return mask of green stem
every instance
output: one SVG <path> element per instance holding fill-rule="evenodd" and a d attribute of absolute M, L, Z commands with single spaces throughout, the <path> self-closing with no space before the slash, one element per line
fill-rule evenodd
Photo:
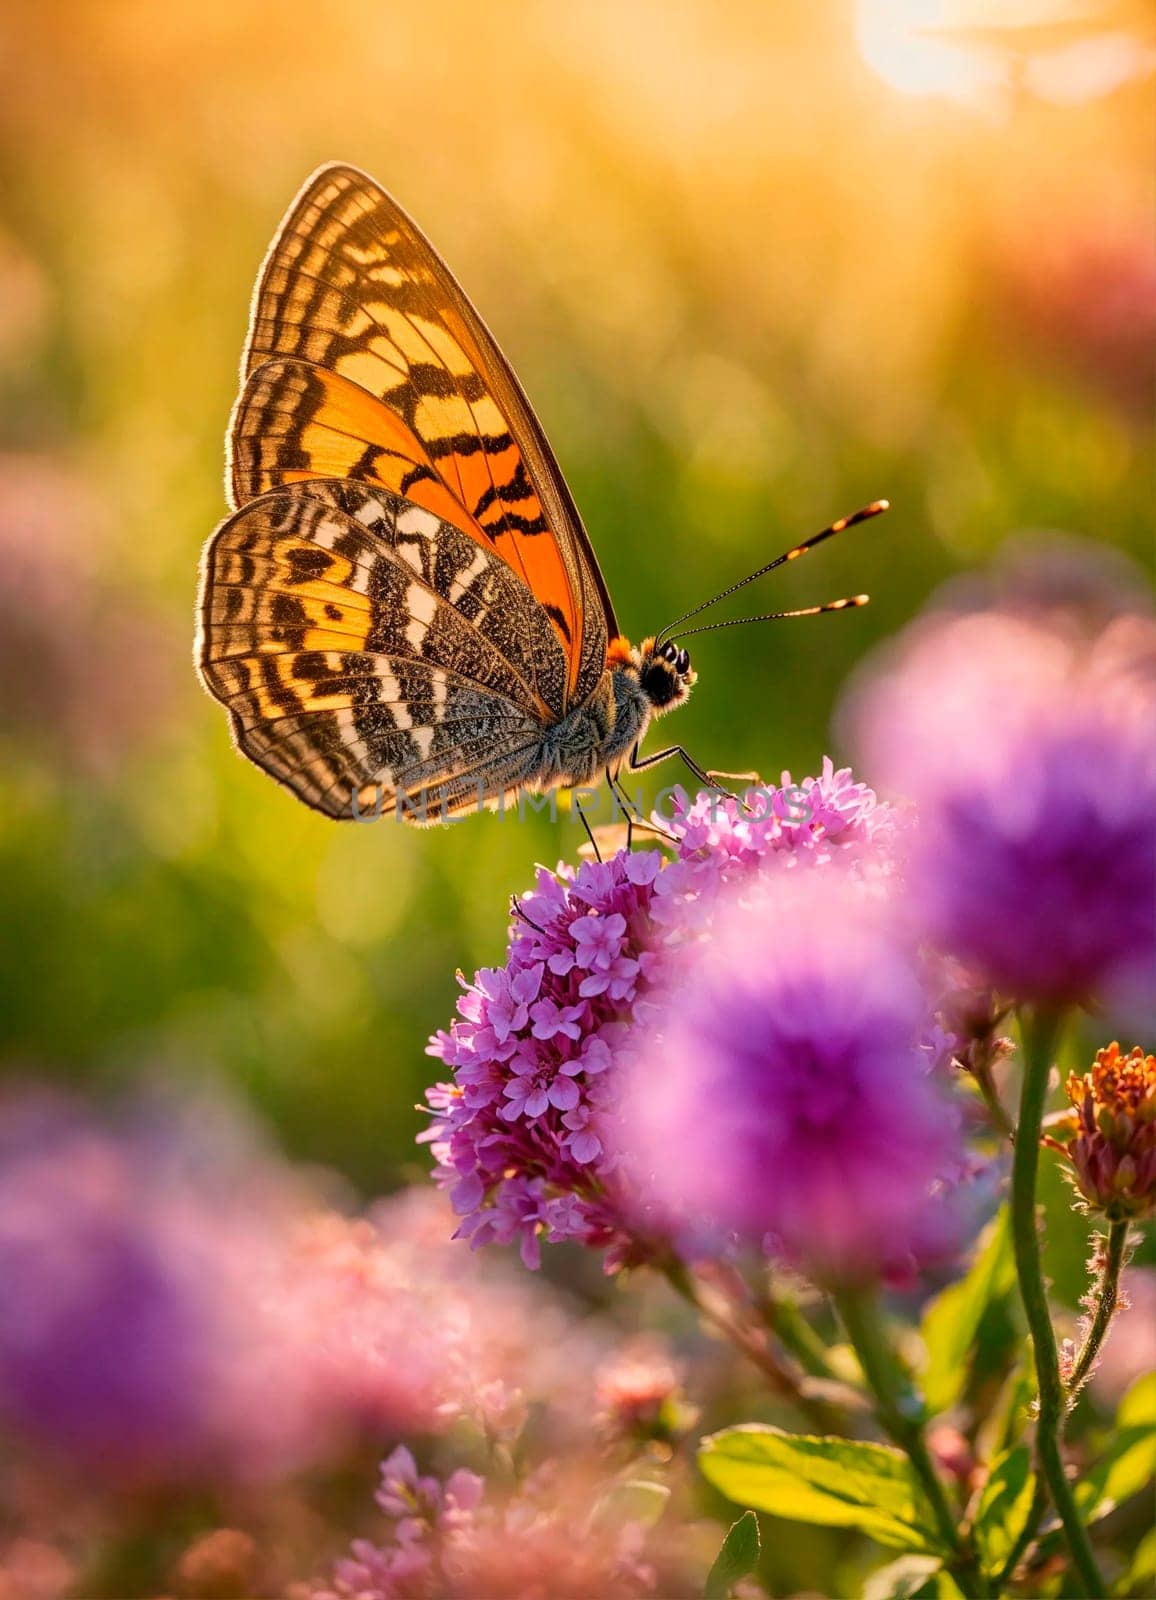
<path fill-rule="evenodd" d="M 1082 1587 L 1069 1590 L 1073 1596 L 1102 1596 L 1106 1591 L 1063 1464 L 1060 1439 L 1066 1404 L 1043 1279 L 1036 1209 L 1036 1196 L 1041 1128 L 1060 1017 L 1054 1012 L 1042 1011 L 1023 1017 L 1024 1069 L 1013 1165 L 1011 1210 L 1014 1250 L 1020 1291 L 1033 1347 L 1039 1396 L 1036 1448 L 1038 1470 L 1046 1482 L 1062 1525 Z"/>
<path fill-rule="evenodd" d="M 796 1405 L 818 1429 L 824 1432 L 838 1430 L 842 1421 L 841 1413 L 821 1399 L 804 1391 L 802 1374 L 774 1351 L 760 1329 L 744 1324 L 721 1299 L 705 1294 L 685 1263 L 671 1255 L 661 1263 L 661 1269 L 674 1290 L 707 1321 L 713 1325 L 751 1361 L 769 1382 L 773 1390 Z"/>
<path fill-rule="evenodd" d="M 769 1329 L 776 1334 L 811 1376 L 827 1381 L 835 1381 L 835 1375 L 829 1363 L 825 1346 L 794 1300 L 786 1296 L 763 1301 L 762 1314 Z"/>
<path fill-rule="evenodd" d="M 736 1267 L 714 1263 L 714 1270 L 720 1283 L 731 1283 L 730 1297 L 735 1304 L 747 1304 L 769 1335 L 777 1339 L 808 1375 L 834 1384 L 838 1379 L 828 1360 L 825 1346 L 790 1294 L 777 1287 L 773 1291 L 768 1283 L 753 1293 Z"/>
<path fill-rule="evenodd" d="M 905 1452 L 929 1502 L 940 1537 L 950 1553 L 950 1570 L 961 1592 L 968 1597 L 984 1597 L 988 1592 L 972 1549 L 959 1530 L 955 1514 L 929 1452 L 924 1433 L 924 1409 L 922 1401 L 899 1368 L 883 1328 L 873 1292 L 844 1290 L 835 1294 L 834 1299 L 875 1400 L 878 1420 L 892 1441 Z"/>
<path fill-rule="evenodd" d="M 979 1052 L 976 1059 L 971 1065 L 971 1072 L 983 1099 L 993 1126 L 1002 1138 L 1009 1140 L 1014 1136 L 1014 1124 L 1003 1105 L 993 1076 L 990 1051 L 985 1049 Z"/>
<path fill-rule="evenodd" d="M 1073 1404 L 1094 1367 L 1117 1306 L 1120 1274 L 1126 1257 L 1129 1226 L 1128 1221 L 1110 1222 L 1107 1245 L 1095 1291 L 1094 1307 L 1084 1340 L 1068 1380 L 1067 1389 L 1069 1405 Z"/>
<path fill-rule="evenodd" d="M 1117 1306 L 1120 1274 L 1126 1257 L 1129 1226 L 1128 1221 L 1113 1221 L 1110 1225 L 1107 1246 L 1096 1286 L 1094 1307 L 1085 1338 L 1066 1385 L 1067 1408 L 1071 1409 L 1094 1366 Z M 1009 1582 L 1022 1557 L 1036 1535 L 1047 1505 L 1047 1489 L 1042 1477 L 1037 1483 L 1029 1513 L 1023 1529 L 1007 1559 L 1000 1578 L 1001 1586 Z M 1059 1435 L 1062 1441 L 1063 1421 L 1061 1417 Z"/>

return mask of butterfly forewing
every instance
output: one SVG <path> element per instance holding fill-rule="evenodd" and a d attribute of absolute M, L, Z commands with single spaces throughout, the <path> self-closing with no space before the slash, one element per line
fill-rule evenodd
<path fill-rule="evenodd" d="M 368 177 L 347 166 L 330 166 L 314 175 L 286 215 L 258 282 L 244 367 L 246 382 L 235 410 L 231 438 L 232 493 L 238 506 L 271 489 L 322 475 L 378 482 L 455 526 L 521 578 L 560 643 L 566 663 L 565 707 L 588 699 L 603 674 L 607 642 L 617 631 L 604 584 L 568 490 L 525 396 L 486 328 L 437 254 L 404 212 Z"/>
<path fill-rule="evenodd" d="M 232 436 L 232 469 L 235 502 L 240 506 L 271 487 L 318 477 L 345 477 L 378 482 L 460 527 L 465 519 L 461 503 L 444 484 L 422 444 L 402 417 L 338 374 L 294 358 L 276 358 L 263 364 L 251 376 L 236 411 Z"/>

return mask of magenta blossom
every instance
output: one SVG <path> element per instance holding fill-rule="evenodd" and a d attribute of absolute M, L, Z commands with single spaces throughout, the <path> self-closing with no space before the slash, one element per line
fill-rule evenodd
<path fill-rule="evenodd" d="M 0 1302 L 0 1422 L 28 1451 L 90 1484 L 129 1489 L 268 1481 L 342 1453 L 352 1441 L 433 1427 L 451 1402 L 466 1403 L 454 1356 L 464 1344 L 477 1351 L 479 1306 L 424 1298 L 435 1263 L 423 1248 L 423 1274 L 413 1266 L 396 1222 L 388 1232 L 317 1209 L 315 1196 L 219 1106 L 129 1105 L 115 1123 L 55 1095 L 10 1094 L 0 1108 Z M 457 1328 L 463 1314 L 475 1319 L 469 1334 Z M 481 1364 L 471 1367 L 471 1382 L 481 1383 Z"/>
<path fill-rule="evenodd" d="M 541 1241 L 573 1240 L 608 1249 L 611 1266 L 640 1249 L 638 1215 L 616 1153 L 622 1067 L 667 967 L 682 948 L 707 936 L 718 904 L 730 905 L 731 894 L 785 874 L 839 864 L 861 878 L 886 873 L 896 822 L 871 791 L 826 761 L 820 778 L 759 792 L 751 813 L 705 798 L 675 816 L 675 859 L 657 850 L 622 851 L 606 862 L 539 872 L 536 890 L 521 901 L 511 927 L 506 967 L 478 972 L 459 1004 L 459 1019 L 429 1047 L 454 1075 L 428 1092 L 435 1119 L 427 1136 L 437 1160 L 436 1179 L 449 1193 L 471 1244 L 518 1241 L 526 1265 L 538 1265 Z"/>
<path fill-rule="evenodd" d="M 879 776 L 914 800 L 919 823 L 910 833 L 910 906 L 935 944 L 967 964 L 1008 999 L 1051 1005 L 1122 1000 L 1131 1007 L 1151 1005 L 1156 968 L 1156 623 L 1142 615 L 1118 615 L 1093 639 L 1057 620 L 1028 616 L 1021 610 L 932 615 L 917 624 L 852 696 L 850 715 L 862 747 Z"/>
<path fill-rule="evenodd" d="M 8 1286 L 0 1304 L 0 1417 L 29 1444 L 76 1470 L 94 1469 L 102 1482 L 129 1485 L 267 1476 L 296 1463 L 317 1421 L 297 1319 L 282 1317 L 283 1261 L 276 1242 L 284 1227 L 286 1198 L 271 1166 L 233 1150 L 203 1144 L 185 1123 L 153 1114 L 112 1132 L 63 1099 L 28 1094 L 7 1099 L 0 1143 L 0 1276 Z"/>
<path fill-rule="evenodd" d="M 769 882 L 760 898 L 720 920 L 713 939 L 688 961 L 661 1012 L 653 1040 L 629 1074 L 622 1121 L 623 1154 L 641 1192 L 654 1194 L 666 1212 L 696 1230 L 707 1217 L 797 1263 L 820 1281 L 855 1281 L 898 1270 L 952 1245 L 960 1217 L 935 1196 L 964 1166 L 958 1115 L 932 1079 L 924 1046 L 928 1014 L 920 967 L 894 928 L 886 906 L 838 873 Z"/>

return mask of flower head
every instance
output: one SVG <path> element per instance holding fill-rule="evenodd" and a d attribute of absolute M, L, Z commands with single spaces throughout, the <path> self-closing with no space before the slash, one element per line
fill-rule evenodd
<path fill-rule="evenodd" d="M 696 1413 L 681 1397 L 679 1372 L 663 1348 L 639 1344 L 615 1353 L 598 1371 L 596 1400 L 601 1428 L 608 1439 L 633 1441 L 666 1440 L 676 1436 L 695 1419 Z"/>
<path fill-rule="evenodd" d="M 449 1192 L 471 1244 L 517 1241 L 528 1266 L 539 1264 L 541 1241 L 577 1240 L 610 1250 L 612 1263 L 637 1250 L 638 1216 L 626 1225 L 629 1202 L 616 1150 L 622 1066 L 669 965 L 709 931 L 716 910 L 747 886 L 784 874 L 841 864 L 861 875 L 883 869 L 894 830 L 893 814 L 865 787 L 827 761 L 819 778 L 758 791 L 749 810 L 704 797 L 679 811 L 670 825 L 677 841 L 672 862 L 656 850 L 622 851 L 608 861 L 539 872 L 536 889 L 517 904 L 504 968 L 479 971 L 460 1002 L 456 1022 L 431 1042 L 430 1051 L 452 1070 L 452 1081 L 440 1083 L 427 1096 L 435 1117 L 427 1136 L 437 1160 L 436 1181 Z"/>
<path fill-rule="evenodd" d="M 821 1280 L 858 1280 L 896 1269 L 947 1244 L 955 1223 L 932 1194 L 963 1164 L 957 1116 L 932 1080 L 922 1046 L 929 1013 L 919 967 L 879 904 L 835 875 L 771 884 L 757 901 L 731 914 L 681 974 L 647 1049 L 630 1074 L 622 1124 L 626 1158 L 641 1189 L 688 1227 L 710 1219 L 757 1243 L 763 1239 Z"/>
<path fill-rule="evenodd" d="M 4 1104 L 0 1142 L 0 1271 L 9 1290 L 0 1300 L 0 1418 L 37 1455 L 114 1488 L 274 1479 L 339 1451 L 351 1437 L 432 1425 L 446 1393 L 434 1338 L 415 1338 L 416 1296 L 368 1224 L 318 1216 L 313 1196 L 217 1107 L 130 1106 L 117 1125 L 56 1097 L 24 1094 Z M 447 1321 L 428 1310 L 430 1335 Z"/>
<path fill-rule="evenodd" d="M 465 1600 L 499 1596 L 507 1600 L 592 1600 L 631 1600 L 657 1592 L 657 1566 L 644 1558 L 645 1528 L 609 1515 L 599 1504 L 598 1488 L 580 1472 L 540 1466 L 503 1495 L 473 1473 L 458 1469 L 446 1479 L 420 1474 L 411 1452 L 402 1446 L 384 1462 L 377 1504 L 388 1520 L 387 1535 L 378 1543 L 358 1539 L 327 1582 L 312 1591 L 311 1600 Z M 661 1594 L 674 1596 L 699 1592 L 670 1561 Z"/>
<path fill-rule="evenodd" d="M 295 1455 L 310 1408 L 293 1327 L 279 1332 L 268 1292 L 279 1271 L 274 1236 L 283 1205 L 258 1163 L 238 1162 L 225 1185 L 220 1167 L 200 1174 L 189 1131 L 155 1115 L 114 1132 L 65 1101 L 32 1096 L 8 1100 L 0 1149 L 0 1273 L 9 1287 L 0 1307 L 0 1412 L 11 1429 L 59 1460 L 97 1468 L 106 1482 L 129 1483 L 249 1476 L 283 1468 Z"/>
<path fill-rule="evenodd" d="M 1098 1051 L 1090 1072 L 1070 1075 L 1065 1088 L 1072 1109 L 1051 1122 L 1049 1143 L 1066 1155 L 1071 1164 L 1071 1178 L 1091 1209 L 1113 1220 L 1140 1219 L 1156 1213 L 1156 1056 L 1144 1053 L 1138 1046 L 1123 1055 L 1117 1041 Z"/>
<path fill-rule="evenodd" d="M 918 623 L 851 697 L 851 717 L 862 748 L 880 776 L 916 802 L 908 868 L 911 905 L 936 944 L 1008 999 L 1053 1005 L 1107 998 L 1135 1003 L 1142 990 L 1151 995 L 1156 951 L 1156 624 L 1144 615 L 1118 615 L 1091 640 L 1045 612 L 1029 616 L 1021 600 L 1017 611 L 994 609 L 962 614 L 934 613 Z"/>

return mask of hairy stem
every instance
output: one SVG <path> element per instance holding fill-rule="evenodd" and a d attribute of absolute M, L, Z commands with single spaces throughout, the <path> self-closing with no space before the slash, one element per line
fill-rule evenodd
<path fill-rule="evenodd" d="M 1055 1044 L 1061 1023 L 1057 1013 L 1042 1011 L 1023 1017 L 1024 1069 L 1013 1165 L 1011 1211 L 1014 1249 L 1019 1286 L 1033 1347 L 1039 1397 L 1036 1443 L 1037 1468 L 1048 1489 L 1063 1527 L 1080 1587 L 1068 1590 L 1074 1596 L 1102 1596 L 1106 1591 L 1063 1464 L 1060 1439 L 1067 1402 L 1060 1376 L 1057 1349 L 1044 1287 L 1036 1209 L 1036 1196 L 1041 1128 Z"/>
<path fill-rule="evenodd" d="M 767 1327 L 779 1337 L 808 1373 L 817 1378 L 835 1382 L 835 1375 L 828 1360 L 825 1346 L 794 1300 L 785 1295 L 762 1303 Z"/>
<path fill-rule="evenodd" d="M 1093 1291 L 1091 1315 L 1085 1335 L 1067 1383 L 1068 1406 L 1073 1404 L 1094 1368 L 1117 1307 L 1120 1275 L 1126 1258 L 1129 1226 L 1128 1221 L 1111 1221 L 1106 1246 Z"/>
<path fill-rule="evenodd" d="M 880 1319 L 873 1293 L 846 1290 L 833 1296 L 875 1401 L 878 1421 L 891 1440 L 906 1453 L 928 1500 L 941 1538 L 950 1553 L 950 1569 L 957 1585 L 966 1597 L 984 1597 L 988 1592 L 973 1551 L 961 1533 L 943 1482 L 936 1470 L 924 1436 L 924 1406 L 896 1361 Z"/>

